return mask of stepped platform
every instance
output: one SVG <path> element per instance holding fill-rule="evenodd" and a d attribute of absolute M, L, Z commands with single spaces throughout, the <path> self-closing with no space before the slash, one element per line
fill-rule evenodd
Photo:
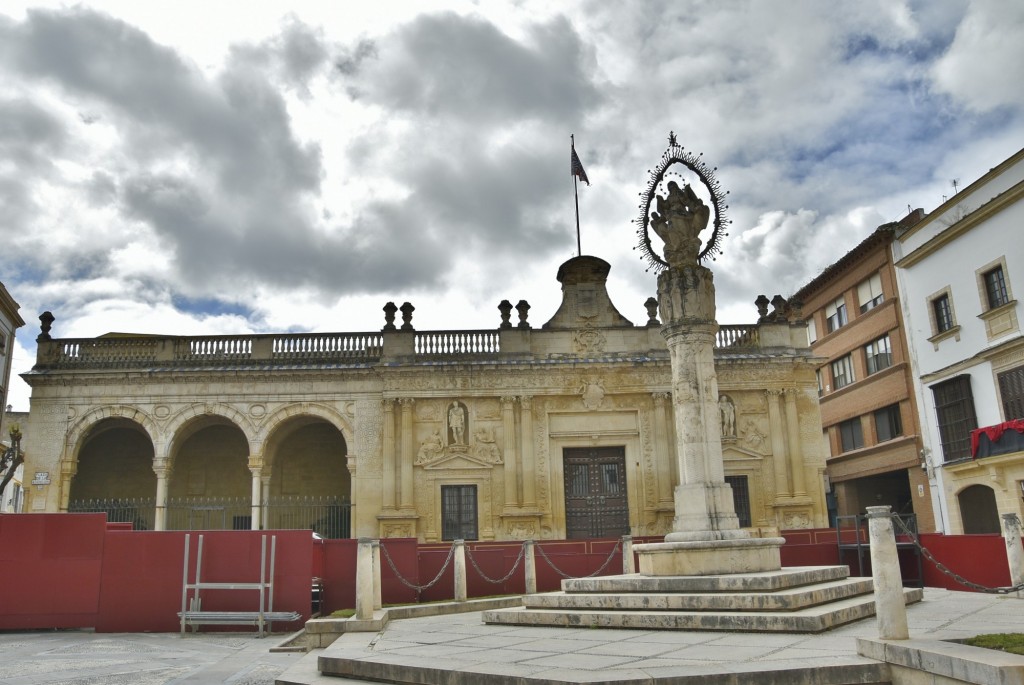
<path fill-rule="evenodd" d="M 635 574 L 563 581 L 562 592 L 537 594 L 524 597 L 523 606 L 482 612 L 485 624 L 614 628 L 648 630 L 707 630 L 741 632 L 778 632 L 817 633 L 875 615 L 875 601 L 871 578 L 848 577 L 847 566 L 830 567 L 793 567 L 767 572 L 710 576 L 643 576 Z M 906 588 L 903 593 L 908 604 L 919 601 L 923 595 L 920 589 Z"/>

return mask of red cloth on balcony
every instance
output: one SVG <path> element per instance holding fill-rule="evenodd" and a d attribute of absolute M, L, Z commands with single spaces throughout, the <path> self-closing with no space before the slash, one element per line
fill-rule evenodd
<path fill-rule="evenodd" d="M 990 442 L 997 442 L 1006 430 L 1014 430 L 1020 433 L 1024 434 L 1024 419 L 1014 419 L 1003 423 L 976 429 L 971 432 L 971 448 L 972 458 L 976 457 L 979 442 L 981 434 L 985 434 L 988 438 Z"/>

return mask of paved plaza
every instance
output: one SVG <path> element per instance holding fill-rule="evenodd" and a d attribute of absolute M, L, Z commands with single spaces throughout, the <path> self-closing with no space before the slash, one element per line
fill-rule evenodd
<path fill-rule="evenodd" d="M 270 652 L 285 636 L 260 639 L 253 634 L 202 633 L 181 638 L 178 634 L 96 634 L 84 631 L 0 632 L 0 685 L 112 685 L 205 684 L 264 685 L 297 682 L 339 685 L 363 680 L 318 676 L 315 667 L 320 656 L 383 673 L 446 673 L 478 674 L 480 682 L 514 682 L 516 677 L 562 682 L 613 682 L 617 680 L 674 678 L 676 682 L 715 682 L 717 678 L 745 674 L 744 682 L 776 682 L 780 672 L 826 672 L 878 663 L 856 654 L 856 637 L 876 637 L 875 623 L 872 618 L 817 635 L 512 627 L 482 624 L 479 612 L 393 621 L 378 633 L 346 634 L 327 649 L 304 654 Z M 988 632 L 1024 632 L 1024 600 L 928 588 L 923 601 L 907 608 L 912 638 L 953 639 Z"/>

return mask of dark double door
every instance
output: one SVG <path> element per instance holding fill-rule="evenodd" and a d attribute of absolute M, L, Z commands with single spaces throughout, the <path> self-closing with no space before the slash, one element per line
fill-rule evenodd
<path fill-rule="evenodd" d="M 565 448 L 563 452 L 564 467 L 566 527 L 567 539 L 620 537 L 629 533 L 629 516 L 627 495 L 624 447 L 600 447 L 596 448 Z"/>

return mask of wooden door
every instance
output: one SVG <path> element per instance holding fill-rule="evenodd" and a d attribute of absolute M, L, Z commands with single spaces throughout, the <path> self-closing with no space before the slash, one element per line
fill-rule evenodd
<path fill-rule="evenodd" d="M 567 539 L 618 537 L 629 533 L 629 520 L 624 447 L 600 447 L 596 448 L 565 448 L 563 453 L 565 492 L 566 534 Z"/>

